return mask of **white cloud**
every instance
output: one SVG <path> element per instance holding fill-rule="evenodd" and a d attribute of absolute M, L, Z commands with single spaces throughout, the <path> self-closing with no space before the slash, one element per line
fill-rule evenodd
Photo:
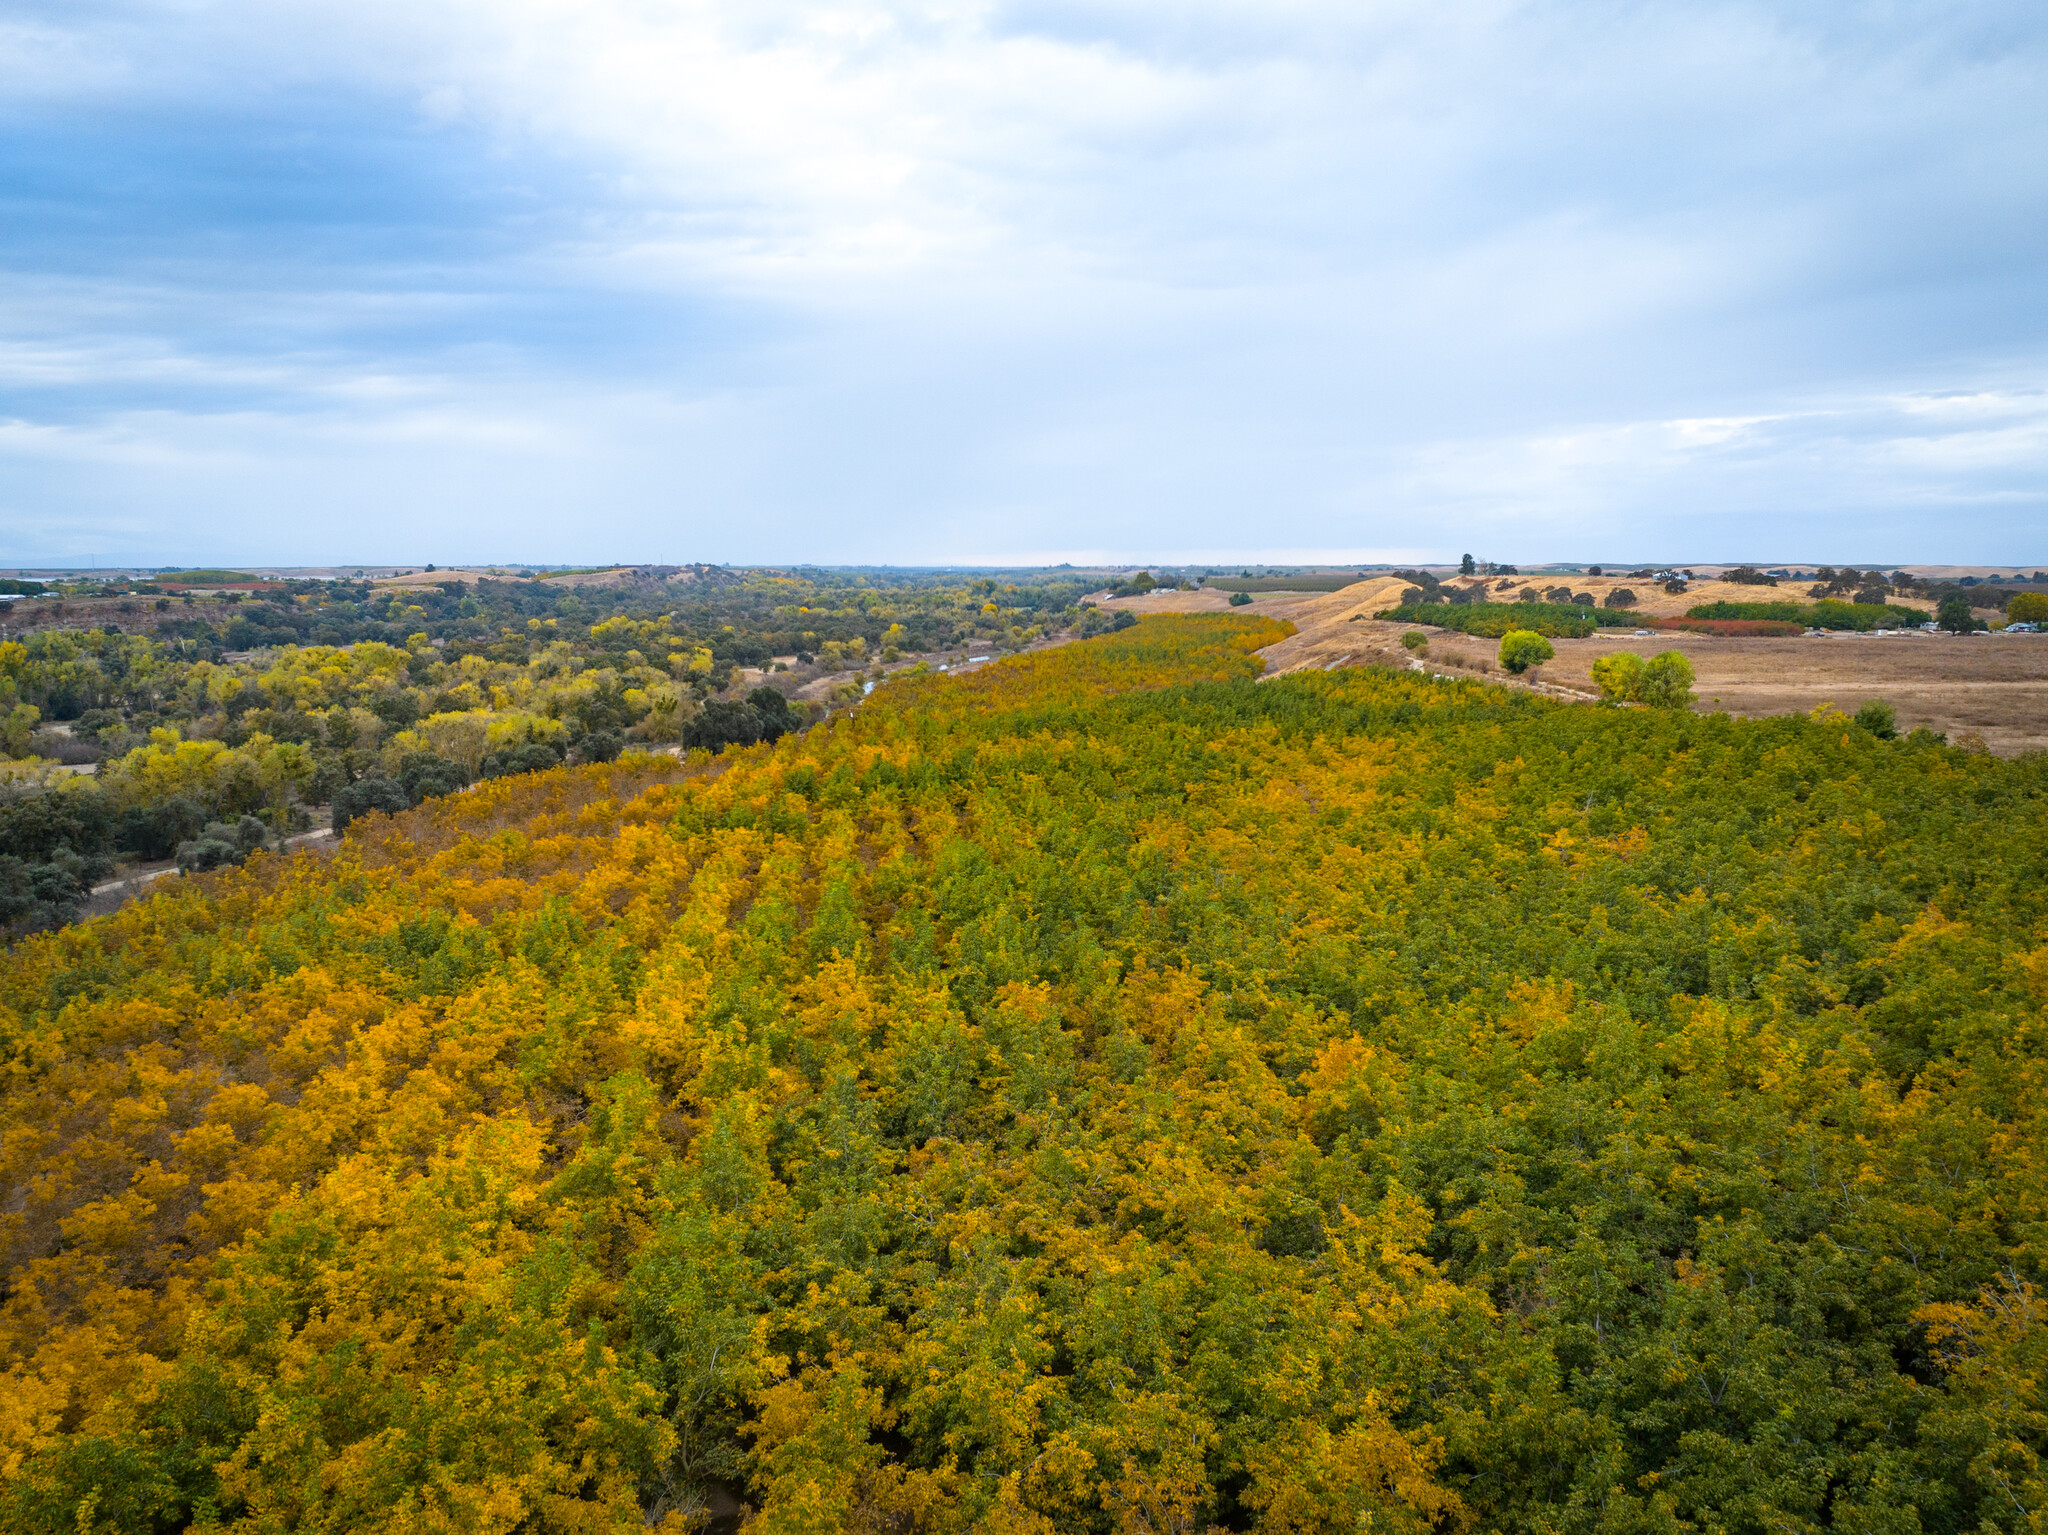
<path fill-rule="evenodd" d="M 2039 392 L 2048 379 L 2045 19 L 2019 0 L 1957 11 L 1719 3 L 1680 9 L 1553 3 L 1001 4 L 418 0 L 178 3 L 19 18 L 1 36 L 0 93 L 37 144 L 95 131 L 192 182 L 124 245 L 100 227 L 142 177 L 110 182 L 70 236 L 18 221 L 0 330 L 0 462 L 34 470 L 0 507 L 0 551 L 25 547 L 19 518 L 124 519 L 133 496 L 262 520 L 294 493 L 393 539 L 432 521 L 543 552 L 590 525 L 550 520 L 601 491 L 616 525 L 676 556 L 939 558 L 989 554 L 991 518 L 1018 550 L 1437 549 L 1652 534 L 1673 555 L 1716 526 L 1894 538 L 1929 506 L 1966 509 L 1927 525 L 1926 539 L 2042 544 L 2048 461 Z"/>

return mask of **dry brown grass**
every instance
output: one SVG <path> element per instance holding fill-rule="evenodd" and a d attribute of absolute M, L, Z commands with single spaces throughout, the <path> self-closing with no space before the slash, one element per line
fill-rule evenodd
<path fill-rule="evenodd" d="M 1107 600 L 1102 606 L 1142 613 L 1179 612 L 1234 612 L 1291 621 L 1299 633 L 1261 652 L 1266 661 L 1268 678 L 1303 669 L 1325 669 L 1340 665 L 1405 665 L 1398 643 L 1377 632 L 1389 626 L 1365 623 L 1371 614 L 1395 602 L 1406 583 L 1389 577 L 1359 582 L 1335 592 L 1254 594 L 1250 605 L 1230 608 L 1227 592 L 1213 590 L 1156 592 L 1143 597 Z"/>
<path fill-rule="evenodd" d="M 1667 632 L 1640 638 L 1608 631 L 1589 639 L 1554 639 L 1557 657 L 1527 679 L 1541 691 L 1596 698 L 1590 667 L 1601 656 L 1624 648 L 1645 656 L 1676 648 L 1695 666 L 1697 708 L 1749 717 L 1808 711 L 1829 704 L 1851 712 L 1872 698 L 1892 703 L 1901 730 L 1926 727 L 1958 740 L 1973 733 L 2000 756 L 2048 748 L 2048 635 L 2001 637 L 1831 635 L 1825 638 L 1754 638 Z M 1497 641 L 1427 629 L 1431 639 L 1423 664 L 1430 670 L 1472 669 L 1497 654 Z M 1395 645 L 1404 626 L 1368 622 L 1350 628 L 1380 631 L 1379 644 Z M 1514 682 L 1496 670 L 1492 680 Z"/>
<path fill-rule="evenodd" d="M 1646 655 L 1673 648 L 1685 652 L 1695 668 L 1698 708 L 1750 717 L 1810 710 L 1828 703 L 1852 711 L 1867 700 L 1880 699 L 1893 705 L 1901 731 L 1924 726 L 1956 739 L 1973 732 L 2001 756 L 2048 748 L 2048 636 L 1848 635 L 1770 639 L 1666 633 L 1647 638 L 1602 635 L 1585 640 L 1556 640 L 1557 658 L 1543 669 L 1546 681 L 1592 690 L 1590 667 L 1599 656 L 1624 648 Z"/>
<path fill-rule="evenodd" d="M 1647 655 L 1672 648 L 1686 653 L 1696 670 L 1698 708 L 1749 717 L 1808 711 L 1830 703 L 1851 712 L 1871 698 L 1892 703 L 1902 731 L 1925 726 L 1957 740 L 1975 734 L 2001 756 L 2048 748 L 2048 636 L 1837 635 L 1766 640 L 1668 631 L 1641 638 L 1609 630 L 1585 640 L 1557 639 L 1555 659 L 1526 679 L 1514 680 L 1497 669 L 1497 641 L 1416 626 L 1378 622 L 1369 616 L 1396 601 L 1403 583 L 1383 578 L 1324 594 L 1265 594 L 1241 611 L 1291 620 L 1300 632 L 1264 651 L 1268 678 L 1296 670 L 1342 666 L 1409 664 L 1399 638 L 1409 627 L 1421 627 L 1431 638 L 1423 664 L 1427 670 L 1477 675 L 1557 696 L 1595 698 L 1590 667 L 1600 655 L 1625 648 Z M 1803 587 L 1760 588 L 1699 581 L 1682 597 L 1624 577 L 1578 577 L 1568 584 L 1598 596 L 1617 584 L 1637 591 L 1644 614 L 1677 616 L 1697 602 L 1806 599 Z M 1225 593 L 1202 591 L 1161 593 L 1105 604 L 1145 612 L 1227 611 Z M 1563 582 L 1537 577 L 1539 587 Z"/>

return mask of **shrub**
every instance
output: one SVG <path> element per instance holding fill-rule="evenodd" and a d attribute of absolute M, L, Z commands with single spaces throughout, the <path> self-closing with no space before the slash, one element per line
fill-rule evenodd
<path fill-rule="evenodd" d="M 412 694 L 400 692 L 374 698 L 369 705 L 369 711 L 393 731 L 408 729 L 417 723 L 420 717 L 419 701 Z"/>
<path fill-rule="evenodd" d="M 332 801 L 333 827 L 337 834 L 343 832 L 354 819 L 374 811 L 395 814 L 410 808 L 413 802 L 401 783 L 387 775 L 363 778 L 337 790 Z"/>
<path fill-rule="evenodd" d="M 1426 634 L 1418 630 L 1409 630 L 1402 635 L 1401 642 L 1404 649 L 1418 654 L 1427 653 L 1429 640 Z"/>
<path fill-rule="evenodd" d="M 1633 622 L 1617 614 L 1594 608 L 1541 603 L 1479 601 L 1445 606 L 1412 604 L 1379 611 L 1374 617 L 1397 622 L 1426 623 L 1476 636 L 1497 639 L 1514 630 L 1528 630 L 1554 637 L 1583 637 L 1602 627 L 1621 627 Z"/>
<path fill-rule="evenodd" d="M 586 735 L 578 747 L 578 755 L 583 763 L 614 762 L 622 753 L 624 746 L 623 733 L 615 729 L 594 731 Z"/>
<path fill-rule="evenodd" d="M 407 753 L 400 761 L 396 777 L 409 797 L 409 804 L 416 806 L 427 798 L 441 796 L 455 792 L 469 784 L 469 776 L 460 764 L 430 752 Z"/>
<path fill-rule="evenodd" d="M 67 846 L 58 846 L 42 861 L 29 861 L 10 853 L 0 855 L 0 932 L 15 934 L 64 925 L 74 919 L 90 895 L 93 881 L 108 871 L 106 860 L 95 855 L 81 855 Z"/>
<path fill-rule="evenodd" d="M 1660 652 L 1646 661 L 1632 652 L 1620 652 L 1598 659 L 1591 669 L 1593 680 L 1599 685 L 1604 701 L 1633 702 L 1660 708 L 1690 708 L 1695 674 L 1688 659 L 1681 651 Z"/>
<path fill-rule="evenodd" d="M 204 808 L 191 795 L 171 795 L 153 804 L 124 809 L 115 820 L 114 844 L 122 851 L 143 859 L 154 860 L 172 857 L 179 843 L 193 838 L 206 822 Z"/>
<path fill-rule="evenodd" d="M 1695 675 L 1689 659 L 1681 652 L 1674 650 L 1658 653 L 1645 663 L 1641 686 L 1641 701 L 1652 707 L 1685 709 L 1691 706 Z"/>
<path fill-rule="evenodd" d="M 72 725 L 72 735 L 83 740 L 91 740 L 106 731 L 119 735 L 122 725 L 122 717 L 117 711 L 97 708 L 86 710 Z"/>
<path fill-rule="evenodd" d="M 778 690 L 764 684 L 753 689 L 748 695 L 747 702 L 762 719 L 764 726 L 764 738 L 774 739 L 796 728 L 797 719 L 786 696 Z"/>
<path fill-rule="evenodd" d="M 10 757 L 30 756 L 35 727 L 41 712 L 33 705 L 17 703 L 8 708 L 0 709 L 0 752 Z"/>
<path fill-rule="evenodd" d="M 797 727 L 798 720 L 785 697 L 777 689 L 764 685 L 755 688 L 744 701 L 714 700 L 686 725 L 683 738 L 686 745 L 719 751 L 728 746 L 741 746 L 775 740 Z M 855 688 L 850 696 L 859 696 Z"/>
<path fill-rule="evenodd" d="M 1809 605 L 1786 601 L 1720 602 L 1696 605 L 1688 610 L 1688 618 L 1720 621 L 1755 620 L 1796 623 L 1813 628 L 1866 632 L 1879 628 L 1920 627 L 1928 621 L 1920 609 L 1902 606 L 1847 603 L 1835 600 L 1823 600 Z"/>
<path fill-rule="evenodd" d="M 1864 703 L 1855 714 L 1853 721 L 1855 726 L 1882 740 L 1894 740 L 1897 736 L 1895 708 L 1883 700 L 1871 700 Z"/>
<path fill-rule="evenodd" d="M 760 737 L 759 715 L 745 703 L 729 700 L 710 701 L 684 728 L 683 741 L 686 746 L 718 752 L 729 746 L 754 744 Z"/>
<path fill-rule="evenodd" d="M 1640 700 L 1644 659 L 1633 652 L 1622 651 L 1598 658 L 1591 667 L 1592 678 L 1600 688 L 1603 699 L 1618 702 Z"/>
<path fill-rule="evenodd" d="M 1228 604 L 1234 607 L 1248 605 L 1253 601 L 1251 594 L 1245 591 L 1236 591 L 1229 597 Z"/>
<path fill-rule="evenodd" d="M 547 770 L 562 765 L 563 754 L 551 744 L 534 741 L 527 741 L 509 745 L 489 754 L 483 759 L 480 776 L 487 779 Z M 616 741 L 621 738 L 617 731 L 588 734 L 584 739 L 586 744 L 601 733 Z M 616 745 L 612 756 L 618 755 Z M 589 758 L 585 760 L 611 760 Z"/>
<path fill-rule="evenodd" d="M 244 814 L 233 824 L 213 822 L 206 825 L 197 838 L 180 844 L 176 852 L 176 863 L 181 872 L 197 872 L 241 863 L 264 844 L 267 833 L 264 824 L 254 816 Z"/>
<path fill-rule="evenodd" d="M 1556 652 L 1549 640 L 1533 631 L 1517 630 L 1503 636 L 1499 651 L 1500 664 L 1511 673 L 1521 674 L 1553 657 Z"/>

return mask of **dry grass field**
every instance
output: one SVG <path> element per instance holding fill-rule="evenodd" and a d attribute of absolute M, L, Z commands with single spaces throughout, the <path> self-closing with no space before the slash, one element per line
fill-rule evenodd
<path fill-rule="evenodd" d="M 1624 631 L 1607 631 L 1586 640 L 1554 640 L 1558 655 L 1533 678 L 1542 691 L 1594 698 L 1590 667 L 1599 656 L 1622 648 L 1649 655 L 1672 648 L 1684 652 L 1695 666 L 1698 708 L 1752 717 L 1808 710 L 1831 704 L 1851 712 L 1868 699 L 1883 699 L 1895 707 L 1901 731 L 1926 726 L 1959 741 L 1974 735 L 2000 756 L 2048 748 L 2048 636 L 1832 635 L 1822 638 L 1742 638 L 1670 631 L 1638 639 Z M 1378 622 L 1369 616 L 1395 602 L 1404 582 L 1380 578 L 1326 594 L 1262 594 L 1245 610 L 1291 620 L 1301 632 L 1266 651 L 1269 677 L 1304 668 L 1408 663 L 1398 639 L 1411 626 L 1431 636 L 1425 666 L 1452 674 L 1479 674 L 1518 686 L 1493 665 L 1498 642 L 1429 628 Z M 1682 597 L 1624 578 L 1575 578 L 1571 587 L 1600 596 L 1620 584 L 1637 591 L 1644 614 L 1675 617 L 1695 603 L 1729 600 L 1806 600 L 1803 587 L 1759 588 L 1701 581 Z M 1223 592 L 1162 592 L 1103 604 L 1142 612 L 1227 610 Z"/>
<path fill-rule="evenodd" d="M 1682 650 L 1695 666 L 1697 707 L 1750 717 L 1808 710 L 1830 704 L 1852 711 L 1866 700 L 1881 699 L 1894 705 L 1901 731 L 1925 726 L 1958 741 L 1973 733 L 2000 756 L 2048 748 L 2048 635 L 1836 634 L 1821 638 L 1761 639 L 1666 633 L 1647 639 L 1603 635 L 1581 641 L 1557 640 L 1557 658 L 1542 669 L 1545 681 L 1594 691 L 1589 668 L 1601 654 L 1628 648 L 1647 655 L 1666 649 Z"/>
<path fill-rule="evenodd" d="M 1250 606 L 1230 608 L 1227 593 L 1219 590 L 1164 591 L 1133 598 L 1098 600 L 1106 609 L 1128 609 L 1136 613 L 1240 611 L 1294 622 L 1300 633 L 1264 651 L 1268 677 L 1302 669 L 1348 664 L 1369 664 L 1377 658 L 1392 659 L 1399 651 L 1397 628 L 1369 622 L 1371 614 L 1394 603 L 1407 583 L 1389 577 L 1359 582 L 1335 592 L 1255 594 Z"/>

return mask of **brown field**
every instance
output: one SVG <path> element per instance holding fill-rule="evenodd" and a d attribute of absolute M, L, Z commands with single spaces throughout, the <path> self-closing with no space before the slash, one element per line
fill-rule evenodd
<path fill-rule="evenodd" d="M 1957 741 L 1973 733 L 2000 756 L 2048 748 L 2048 635 L 1830 635 L 1824 638 L 1739 638 L 1715 635 L 1661 634 L 1649 639 L 1604 636 L 1555 642 L 1558 657 L 1542 669 L 1545 682 L 1594 691 L 1589 666 L 1601 655 L 1624 648 L 1647 655 L 1669 649 L 1683 650 L 1695 667 L 1698 708 L 1751 717 L 1809 710 L 1830 704 L 1852 712 L 1866 700 L 1881 699 L 1894 706 L 1901 731 L 1926 726 Z"/>
<path fill-rule="evenodd" d="M 1532 678 L 1537 689 L 1555 696 L 1597 697 L 1589 672 L 1594 659 L 1626 648 L 1647 655 L 1674 648 L 1685 653 L 1695 667 L 1697 708 L 1748 717 L 1807 711 L 1829 704 L 1851 712 L 1870 698 L 1893 704 L 1901 731 L 1925 726 L 1959 741 L 1974 734 L 2000 756 L 2048 748 L 2048 634 L 2004 636 L 1832 635 L 1822 638 L 1749 638 L 1670 632 L 1639 638 L 1609 631 L 1584 640 L 1555 639 L 1557 657 Z M 1291 620 L 1301 632 L 1265 651 L 1269 677 L 1304 668 L 1409 663 L 1398 641 L 1405 629 L 1419 627 L 1431 638 L 1424 668 L 1457 676 L 1485 672 L 1491 680 L 1522 686 L 1493 667 L 1498 642 L 1430 628 L 1378 622 L 1369 616 L 1391 604 L 1405 583 L 1385 579 L 1363 582 L 1335 593 L 1258 595 L 1246 611 Z M 1643 599 L 1640 612 L 1677 615 L 1697 601 L 1805 599 L 1802 588 L 1755 588 L 1700 581 L 1682 598 L 1624 579 L 1574 577 L 1573 590 L 1601 592 L 1615 584 L 1631 586 Z M 1225 594 L 1200 590 L 1107 601 L 1103 606 L 1144 612 L 1229 611 Z"/>

